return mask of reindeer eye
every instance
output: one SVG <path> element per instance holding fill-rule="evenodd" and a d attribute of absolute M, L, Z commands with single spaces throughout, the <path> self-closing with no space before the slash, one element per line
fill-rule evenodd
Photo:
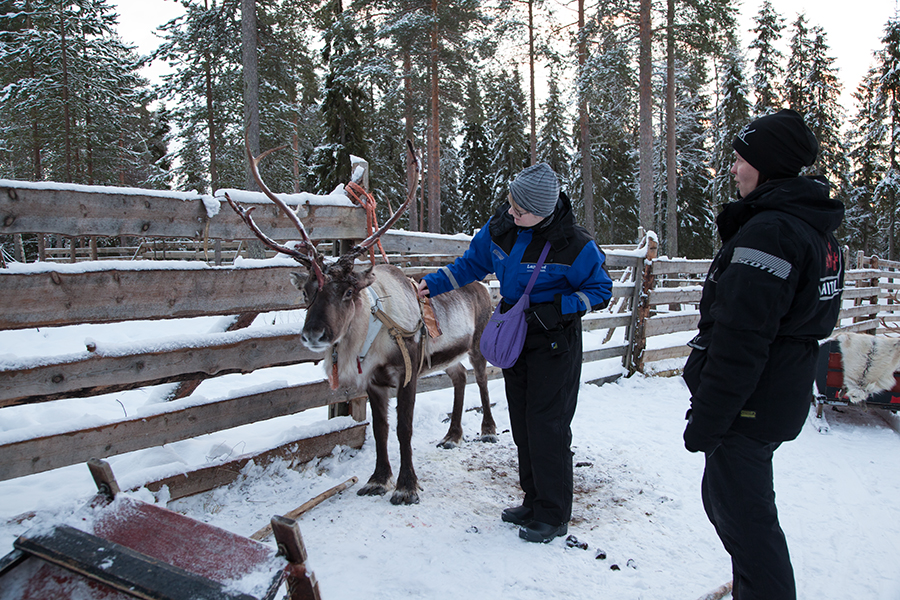
<path fill-rule="evenodd" d="M 352 288 L 348 288 L 344 293 L 343 297 L 343 301 L 346 302 L 351 300 L 353 296 L 353 290 Z"/>

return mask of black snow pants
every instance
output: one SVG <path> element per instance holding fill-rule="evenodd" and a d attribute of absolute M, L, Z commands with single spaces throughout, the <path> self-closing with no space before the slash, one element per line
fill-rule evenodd
<path fill-rule="evenodd" d="M 571 519 L 573 492 L 573 455 L 570 448 L 572 439 L 571 424 L 575 411 L 580 382 L 582 359 L 582 331 L 580 318 L 557 330 L 548 332 L 536 324 L 530 325 L 523 352 L 513 367 L 503 370 L 512 434 L 518 451 L 519 479 L 524 495 L 523 505 L 532 507 L 536 521 L 552 525 L 561 525 Z"/>
<path fill-rule="evenodd" d="M 702 485 L 702 498 L 704 507 L 724 546 L 732 558 L 735 600 L 796 600 L 795 582 L 786 540 L 778 520 L 774 491 L 772 457 L 780 443 L 769 443 L 753 439 L 730 431 L 716 450 L 707 456 Z"/>

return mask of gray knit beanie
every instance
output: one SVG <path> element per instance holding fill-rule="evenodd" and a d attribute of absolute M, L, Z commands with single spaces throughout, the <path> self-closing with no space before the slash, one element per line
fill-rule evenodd
<path fill-rule="evenodd" d="M 560 187 L 557 175 L 547 163 L 538 163 L 527 168 L 520 172 L 510 184 L 510 192 L 515 203 L 525 210 L 537 216 L 546 217 L 553 213 L 559 198 Z"/>

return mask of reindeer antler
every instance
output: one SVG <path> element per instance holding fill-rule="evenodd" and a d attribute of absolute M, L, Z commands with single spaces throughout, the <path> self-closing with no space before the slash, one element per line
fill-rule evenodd
<path fill-rule="evenodd" d="M 256 207 L 245 209 L 240 207 L 225 193 L 226 200 L 263 243 L 272 249 L 290 256 L 305 266 L 314 270 L 320 289 L 324 286 L 324 277 L 320 260 L 314 244 L 310 239 L 302 222 L 294 211 L 293 211 L 267 187 L 259 174 L 258 165 L 267 155 L 287 147 L 284 145 L 267 150 L 257 157 L 253 156 L 247 136 L 245 134 L 245 148 L 253 177 L 262 192 L 279 207 L 282 212 L 289 218 L 301 234 L 302 240 L 293 248 L 279 244 L 263 233 L 253 220 L 251 213 Z"/>

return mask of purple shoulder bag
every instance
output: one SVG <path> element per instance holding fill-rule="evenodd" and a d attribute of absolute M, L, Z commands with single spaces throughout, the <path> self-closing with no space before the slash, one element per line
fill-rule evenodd
<path fill-rule="evenodd" d="M 505 313 L 501 313 L 502 299 L 495 309 L 481 336 L 480 349 L 483 355 L 491 364 L 504 369 L 512 367 L 517 360 L 523 348 L 527 331 L 527 325 L 524 312 L 530 305 L 529 295 L 550 249 L 549 240 L 544 247 L 534 271 L 524 292 L 516 304 Z"/>

